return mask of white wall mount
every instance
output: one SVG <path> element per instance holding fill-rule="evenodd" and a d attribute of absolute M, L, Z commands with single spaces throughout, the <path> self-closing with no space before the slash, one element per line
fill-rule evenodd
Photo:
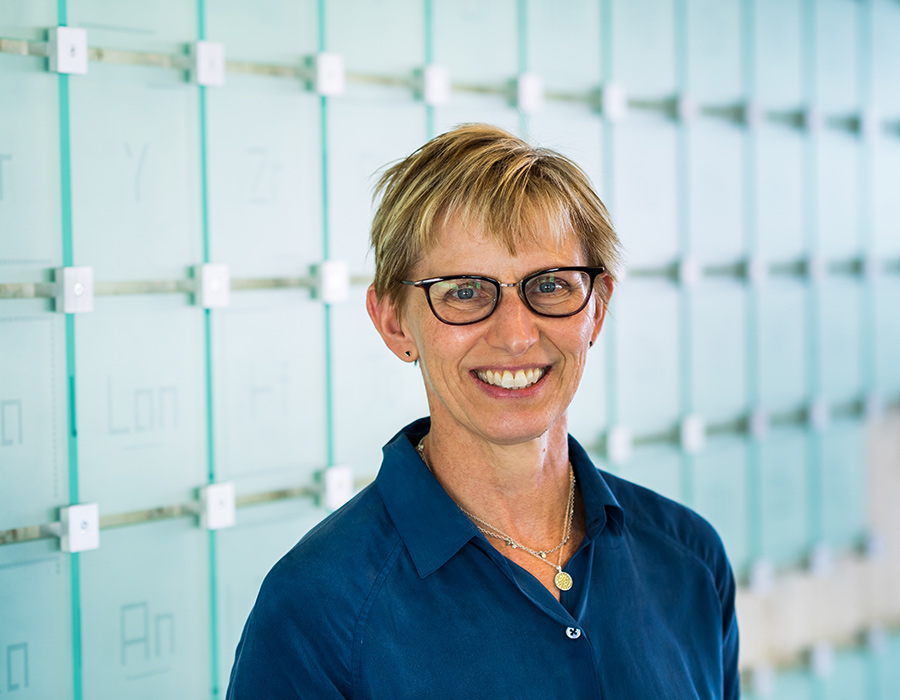
<path fill-rule="evenodd" d="M 49 528 L 50 532 L 60 538 L 60 547 L 62 551 L 74 553 L 99 549 L 99 508 L 97 503 L 87 503 L 67 506 L 60 508 L 60 522 L 52 523 Z"/>
<path fill-rule="evenodd" d="M 55 270 L 56 291 L 55 306 L 56 311 L 68 314 L 90 312 L 94 311 L 94 291 L 93 268 L 88 266 L 80 266 L 76 267 L 62 267 Z"/>
<path fill-rule="evenodd" d="M 607 457 L 612 464 L 622 464 L 628 461 L 631 457 L 633 446 L 633 441 L 631 432 L 626 426 L 618 425 L 609 429 L 606 438 L 606 451 Z"/>
<path fill-rule="evenodd" d="M 801 113 L 801 122 L 803 127 L 809 134 L 814 135 L 822 131 L 824 124 L 824 118 L 820 109 L 815 105 L 808 105 Z"/>
<path fill-rule="evenodd" d="M 426 104 L 432 106 L 440 106 L 449 103 L 451 95 L 451 82 L 449 70 L 445 66 L 436 64 L 427 64 L 417 74 L 417 86 L 416 95 Z"/>
<path fill-rule="evenodd" d="M 597 107 L 603 116 L 610 121 L 616 122 L 622 120 L 626 117 L 628 109 L 628 101 L 626 93 L 621 85 L 612 82 L 605 85 L 599 90 L 597 103 Z"/>
<path fill-rule="evenodd" d="M 194 299 L 196 304 L 205 308 L 216 308 L 227 307 L 230 302 L 230 273 L 227 265 L 207 263 L 194 267 L 194 276 L 197 281 Z"/>
<path fill-rule="evenodd" d="M 745 274 L 751 285 L 759 287 L 765 284 L 768 273 L 768 267 L 764 259 L 758 255 L 751 255 L 745 262 Z"/>
<path fill-rule="evenodd" d="M 825 543 L 819 543 L 813 547 L 809 557 L 809 570 L 816 578 L 823 579 L 829 578 L 834 573 L 835 567 L 835 558 L 833 549 Z"/>
<path fill-rule="evenodd" d="M 768 415 L 763 409 L 757 408 L 750 413 L 748 424 L 748 429 L 750 434 L 753 439 L 758 441 L 766 438 L 769 431 L 769 420 Z"/>
<path fill-rule="evenodd" d="M 693 414 L 684 417 L 679 427 L 680 441 L 683 450 L 689 454 L 697 454 L 702 451 L 705 445 L 706 435 L 706 427 L 704 419 L 700 415 Z"/>
<path fill-rule="evenodd" d="M 753 693 L 756 697 L 765 698 L 771 697 L 774 693 L 775 689 L 775 673 L 772 667 L 766 664 L 759 664 L 750 669 L 750 687 Z"/>
<path fill-rule="evenodd" d="M 312 86 L 316 93 L 325 96 L 337 96 L 343 94 L 345 87 L 345 75 L 343 57 L 335 53 L 322 52 L 310 57 L 310 63 L 313 70 Z"/>
<path fill-rule="evenodd" d="M 822 397 L 816 397 L 810 403 L 808 409 L 808 421 L 812 428 L 818 432 L 822 432 L 827 429 L 830 421 L 830 409 L 827 402 Z"/>
<path fill-rule="evenodd" d="M 752 592 L 758 595 L 766 595 L 773 590 L 775 578 L 775 571 L 772 562 L 767 559 L 762 558 L 754 561 L 750 568 L 749 579 L 749 587 Z"/>
<path fill-rule="evenodd" d="M 320 499 L 320 504 L 325 508 L 332 511 L 339 508 L 352 498 L 354 490 L 354 481 L 352 467 L 345 465 L 329 466 L 321 472 L 321 483 L 322 487 Z"/>
<path fill-rule="evenodd" d="M 759 102 L 753 100 L 749 100 L 741 106 L 741 120 L 747 128 L 753 130 L 757 129 L 762 125 L 764 118 L 764 112 Z"/>
<path fill-rule="evenodd" d="M 814 675 L 819 678 L 827 678 L 833 674 L 835 663 L 835 655 L 834 648 L 828 643 L 822 642 L 813 646 L 809 653 L 809 663 Z"/>
<path fill-rule="evenodd" d="M 88 73 L 88 54 L 87 33 L 85 29 L 61 26 L 50 29 L 48 53 L 49 61 L 49 71 L 62 74 L 76 74 L 83 75 Z"/>
<path fill-rule="evenodd" d="M 201 489 L 200 525 L 204 528 L 210 530 L 215 530 L 233 527 L 236 521 L 236 505 L 235 488 L 233 482 L 221 482 L 207 485 Z"/>
<path fill-rule="evenodd" d="M 199 85 L 206 86 L 221 86 L 225 84 L 225 71 L 226 61 L 224 44 L 210 41 L 196 41 L 191 48 L 191 80 Z"/>
<path fill-rule="evenodd" d="M 697 120 L 699 113 L 699 108 L 697 103 L 693 96 L 688 93 L 684 93 L 675 97 L 674 113 L 676 120 L 685 124 L 690 124 Z"/>
<path fill-rule="evenodd" d="M 813 284 L 821 284 L 824 280 L 827 270 L 827 266 L 823 256 L 816 254 L 812 254 L 805 259 L 804 263 L 805 273 Z"/>
<path fill-rule="evenodd" d="M 349 298 L 350 282 L 349 267 L 347 261 L 330 259 L 323 261 L 314 267 L 315 285 L 314 296 L 325 304 L 343 303 Z"/>
<path fill-rule="evenodd" d="M 532 73 L 524 73 L 519 75 L 515 82 L 515 101 L 516 105 L 523 113 L 530 114 L 538 111 L 542 108 L 544 101 L 544 89 L 542 80 L 539 75 Z"/>
<path fill-rule="evenodd" d="M 699 260 L 692 256 L 686 256 L 678 261 L 677 270 L 678 281 L 684 288 L 691 289 L 697 286 L 700 282 L 702 278 L 702 269 Z"/>

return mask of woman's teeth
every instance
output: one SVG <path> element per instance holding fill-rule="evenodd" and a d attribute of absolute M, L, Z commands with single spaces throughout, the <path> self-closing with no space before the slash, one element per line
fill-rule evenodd
<path fill-rule="evenodd" d="M 486 370 L 479 370 L 476 372 L 479 379 L 487 384 L 509 389 L 520 389 L 528 387 L 540 380 L 545 373 L 545 369 L 541 368 L 534 369 L 519 370 L 514 373 L 509 370 L 498 371 Z"/>

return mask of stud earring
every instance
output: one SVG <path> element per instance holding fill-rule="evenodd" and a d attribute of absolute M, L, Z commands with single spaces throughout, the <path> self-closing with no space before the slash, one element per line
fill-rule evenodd
<path fill-rule="evenodd" d="M 593 341 L 589 341 L 589 347 L 590 349 L 593 345 L 594 344 Z"/>
<path fill-rule="evenodd" d="M 406 357 L 411 357 L 411 355 L 410 351 L 406 351 L 405 354 Z"/>

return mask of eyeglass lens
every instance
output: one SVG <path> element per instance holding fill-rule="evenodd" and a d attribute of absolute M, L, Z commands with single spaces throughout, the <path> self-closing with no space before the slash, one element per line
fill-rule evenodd
<path fill-rule="evenodd" d="M 435 282 L 428 289 L 429 301 L 435 314 L 440 320 L 452 324 L 473 323 L 490 316 L 497 304 L 501 288 L 495 281 L 487 278 L 453 278 Z M 549 316 L 567 316 L 578 312 L 585 303 L 591 289 L 591 275 L 584 271 L 563 270 L 538 274 L 523 280 L 520 286 L 529 307 L 538 314 Z"/>

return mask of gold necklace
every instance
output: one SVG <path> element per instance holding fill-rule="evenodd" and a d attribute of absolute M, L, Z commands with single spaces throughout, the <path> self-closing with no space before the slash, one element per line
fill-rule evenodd
<path fill-rule="evenodd" d="M 554 583 L 560 591 L 566 591 L 572 589 L 573 583 L 572 575 L 562 570 L 562 558 L 565 546 L 570 538 L 574 515 L 575 475 L 570 462 L 569 466 L 570 476 L 570 485 L 567 511 L 565 516 L 563 538 L 561 542 L 551 549 L 545 550 L 536 550 L 517 541 L 501 530 L 463 508 L 457 504 L 461 511 L 468 517 L 476 523 L 476 527 L 485 535 L 502 541 L 514 549 L 520 549 L 534 556 L 545 563 L 556 569 L 557 573 L 554 577 Z M 424 436 L 415 448 L 430 472 L 431 468 L 424 456 Z M 556 564 L 547 560 L 545 556 L 559 550 L 558 560 Z"/>

